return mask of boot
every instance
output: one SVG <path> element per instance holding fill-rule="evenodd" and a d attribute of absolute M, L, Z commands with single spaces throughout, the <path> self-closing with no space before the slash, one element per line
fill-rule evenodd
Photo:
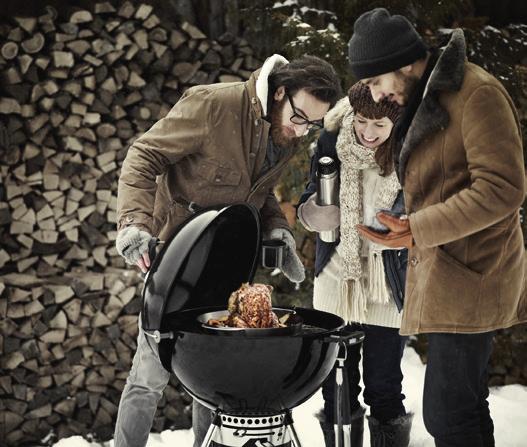
<path fill-rule="evenodd" d="M 361 407 L 351 415 L 350 445 L 352 447 L 363 447 L 364 417 L 365 409 Z M 321 410 L 316 416 L 320 423 L 324 438 L 325 446 L 328 447 L 335 447 L 335 429 L 334 425 L 327 422 L 324 414 Z"/>
<path fill-rule="evenodd" d="M 368 417 L 368 421 L 370 432 L 371 447 L 408 447 L 410 439 L 410 435 L 413 413 L 410 413 L 391 420 L 383 424 L 371 416 Z"/>

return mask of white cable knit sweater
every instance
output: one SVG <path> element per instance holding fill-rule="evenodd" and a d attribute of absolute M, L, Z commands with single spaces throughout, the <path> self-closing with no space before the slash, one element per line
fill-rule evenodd
<path fill-rule="evenodd" d="M 330 260 L 319 275 L 314 281 L 314 308 L 336 314 L 346 319 L 346 315 L 339 315 L 339 300 L 345 299 L 342 295 L 342 289 L 340 284 L 343 265 L 341 254 L 338 245 Z M 398 312 L 390 291 L 386 289 L 388 296 L 384 303 L 367 302 L 366 318 L 362 323 L 395 328 L 400 328 L 402 314 Z M 364 193 L 363 208 L 363 217 L 365 225 L 372 226 L 376 211 L 374 205 L 374 198 L 378 192 L 379 178 L 378 169 L 365 169 L 363 173 L 363 189 Z M 368 268 L 367 255 L 370 243 L 363 240 L 362 253 L 362 261 L 364 289 L 368 290 L 367 280 L 368 276 Z"/>

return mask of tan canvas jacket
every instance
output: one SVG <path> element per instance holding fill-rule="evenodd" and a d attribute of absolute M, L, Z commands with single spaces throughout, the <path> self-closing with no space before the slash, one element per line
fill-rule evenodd
<path fill-rule="evenodd" d="M 264 231 L 277 227 L 289 228 L 272 190 L 293 153 L 286 149 L 281 159 L 263 178 L 260 174 L 266 154 L 270 125 L 263 117 L 267 99 L 267 76 L 274 63 L 284 63 L 285 59 L 278 56 L 268 59 L 261 70 L 264 75 L 259 79 L 259 71 L 254 73 L 248 81 L 191 87 L 166 116 L 132 144 L 123 163 L 119 180 L 117 209 L 118 229 L 128 225 L 135 225 L 143 228 L 163 240 L 169 237 L 180 223 L 191 214 L 188 204 L 192 202 L 202 207 L 248 202 L 256 206 L 261 212 Z"/>

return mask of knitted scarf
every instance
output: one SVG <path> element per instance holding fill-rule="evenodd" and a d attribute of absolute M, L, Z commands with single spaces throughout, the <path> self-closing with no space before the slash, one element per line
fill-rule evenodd
<path fill-rule="evenodd" d="M 363 170 L 378 167 L 374 157 L 374 151 L 357 142 L 353 126 L 354 113 L 350 105 L 342 119 L 342 124 L 337 138 L 336 147 L 337 153 L 341 162 L 340 181 L 340 200 L 341 218 L 339 251 L 343 260 L 343 264 L 341 280 L 341 294 L 339 314 L 347 317 L 347 321 L 360 322 L 365 322 L 368 301 L 382 303 L 386 303 L 389 297 L 382 258 L 382 247 L 373 243 L 369 243 L 368 264 L 368 277 L 364 278 L 361 260 L 362 240 L 355 226 L 363 223 Z M 381 184 L 377 189 L 378 193 L 374 199 L 374 207 L 388 209 L 392 207 L 400 188 L 395 171 L 385 177 L 380 177 Z M 365 290 L 365 279 L 369 290 Z"/>

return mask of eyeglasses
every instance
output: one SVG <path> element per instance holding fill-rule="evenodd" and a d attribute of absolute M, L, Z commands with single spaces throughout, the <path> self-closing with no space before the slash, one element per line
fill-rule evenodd
<path fill-rule="evenodd" d="M 306 118 L 303 115 L 299 114 L 289 94 L 286 94 L 287 97 L 293 111 L 293 115 L 290 117 L 290 121 L 294 124 L 299 125 L 307 125 L 307 129 L 311 130 L 312 128 L 320 129 L 324 127 L 323 119 L 319 120 L 315 120 L 311 121 Z"/>

